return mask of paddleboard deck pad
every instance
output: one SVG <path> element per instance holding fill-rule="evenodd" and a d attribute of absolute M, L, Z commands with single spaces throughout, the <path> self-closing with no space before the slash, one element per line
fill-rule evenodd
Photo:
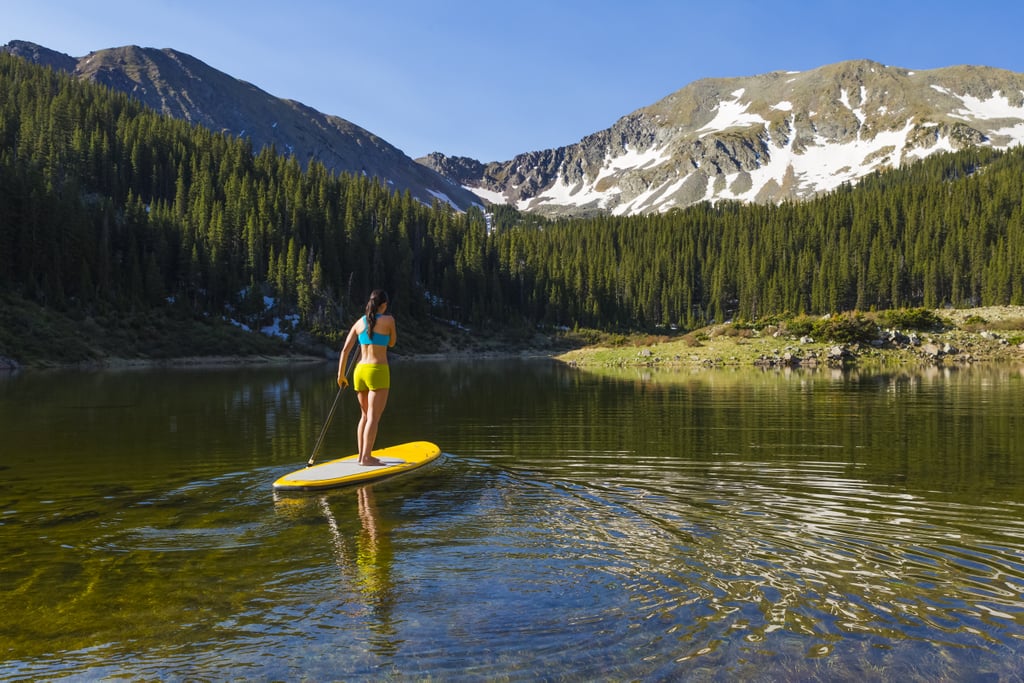
<path fill-rule="evenodd" d="M 364 466 L 358 464 L 358 455 L 353 455 L 302 468 L 281 477 L 272 484 L 275 491 L 313 491 L 365 483 L 407 472 L 427 464 L 438 458 L 441 453 L 440 448 L 431 442 L 417 441 L 375 450 L 371 454 L 385 463 L 379 466 Z"/>

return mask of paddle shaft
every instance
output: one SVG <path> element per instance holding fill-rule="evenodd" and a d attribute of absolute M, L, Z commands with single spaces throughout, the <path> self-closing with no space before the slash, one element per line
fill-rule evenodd
<path fill-rule="evenodd" d="M 343 392 L 343 387 L 339 386 L 339 388 L 318 438 L 316 442 L 312 453 L 307 463 L 307 467 L 312 466 L 315 461 L 327 432 L 330 424 L 335 413 L 340 399 Z M 354 364 L 349 364 L 349 367 L 354 367 Z M 349 371 L 346 369 L 345 374 Z"/>
<path fill-rule="evenodd" d="M 307 463 L 307 467 L 312 466 L 318 454 L 325 437 L 343 391 L 342 387 L 339 388 L 322 429 L 314 447 L 313 451 Z"/>

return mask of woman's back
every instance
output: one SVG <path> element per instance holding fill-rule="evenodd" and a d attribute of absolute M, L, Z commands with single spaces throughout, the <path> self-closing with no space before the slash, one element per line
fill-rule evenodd
<path fill-rule="evenodd" d="M 360 343 L 361 353 L 360 362 L 366 363 L 387 364 L 387 349 L 395 344 L 396 338 L 396 329 L 393 316 L 386 314 L 376 316 L 372 334 L 369 330 L 369 322 L 366 316 L 357 322 L 358 339 Z"/>

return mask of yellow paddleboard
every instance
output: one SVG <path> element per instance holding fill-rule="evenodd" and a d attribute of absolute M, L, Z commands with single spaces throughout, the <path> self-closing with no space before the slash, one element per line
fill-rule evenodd
<path fill-rule="evenodd" d="M 358 464 L 358 455 L 353 455 L 302 468 L 281 477 L 272 484 L 275 491 L 311 491 L 364 483 L 406 472 L 422 466 L 438 458 L 442 451 L 433 443 L 422 441 L 402 444 L 373 451 L 372 455 L 385 463 L 379 466 L 363 466 Z"/>

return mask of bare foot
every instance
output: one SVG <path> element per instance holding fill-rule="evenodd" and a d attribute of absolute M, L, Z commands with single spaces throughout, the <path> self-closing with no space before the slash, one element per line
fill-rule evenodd
<path fill-rule="evenodd" d="M 359 464 L 363 466 L 379 466 L 387 464 L 374 457 L 370 457 L 365 460 L 360 460 Z"/>

